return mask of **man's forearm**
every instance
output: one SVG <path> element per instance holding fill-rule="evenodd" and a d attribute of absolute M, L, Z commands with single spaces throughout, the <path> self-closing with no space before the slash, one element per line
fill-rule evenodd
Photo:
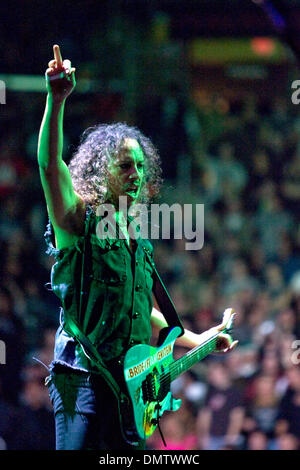
<path fill-rule="evenodd" d="M 185 347 L 189 348 L 193 348 L 204 342 L 207 338 L 211 336 L 212 333 L 209 329 L 201 334 L 196 334 L 189 330 L 185 329 L 184 334 L 176 340 L 176 345 Z M 155 326 L 159 328 L 164 328 L 168 325 L 164 317 L 161 312 L 160 312 L 155 308 L 153 308 L 151 316 L 151 323 Z"/>
<path fill-rule="evenodd" d="M 64 101 L 58 102 L 53 101 L 51 95 L 47 95 L 46 107 L 40 129 L 38 147 L 38 160 L 39 166 L 46 170 L 51 168 L 52 164 L 54 166 L 62 160 L 63 142 L 63 125 L 64 105 Z"/>

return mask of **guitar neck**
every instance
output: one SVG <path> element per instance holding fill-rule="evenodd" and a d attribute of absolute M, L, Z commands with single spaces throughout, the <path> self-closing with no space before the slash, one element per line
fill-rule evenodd
<path fill-rule="evenodd" d="M 216 342 L 220 332 L 212 334 L 212 336 L 206 339 L 203 343 L 198 346 L 194 348 L 182 357 L 178 359 L 171 364 L 169 368 L 170 380 L 171 382 L 177 378 L 180 375 L 188 370 L 196 363 L 203 359 L 216 349 Z"/>

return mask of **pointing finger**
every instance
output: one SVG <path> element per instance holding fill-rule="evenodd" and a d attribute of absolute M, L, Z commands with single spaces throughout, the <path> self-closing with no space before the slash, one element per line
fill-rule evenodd
<path fill-rule="evenodd" d="M 58 45 L 54 45 L 53 47 L 54 57 L 56 61 L 57 66 L 58 68 L 62 67 L 63 63 L 61 54 L 60 49 Z"/>

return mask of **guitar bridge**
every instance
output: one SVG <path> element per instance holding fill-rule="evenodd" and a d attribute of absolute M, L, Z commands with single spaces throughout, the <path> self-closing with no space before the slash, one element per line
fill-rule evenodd
<path fill-rule="evenodd" d="M 155 373 L 148 374 L 144 381 L 142 383 L 142 392 L 143 400 L 144 404 L 151 402 L 157 402 L 162 400 L 166 396 L 170 389 L 170 374 L 165 374 L 163 382 L 159 380 Z"/>
<path fill-rule="evenodd" d="M 142 395 L 144 404 L 148 403 L 146 402 L 151 402 L 155 400 L 153 386 L 153 379 L 151 374 L 148 374 L 144 381 L 142 383 Z"/>

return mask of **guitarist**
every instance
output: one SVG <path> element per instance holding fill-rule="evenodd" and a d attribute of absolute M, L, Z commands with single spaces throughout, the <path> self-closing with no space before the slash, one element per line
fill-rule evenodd
<path fill-rule="evenodd" d="M 62 159 L 63 139 L 63 119 L 65 103 L 75 86 L 75 69 L 68 60 L 62 60 L 59 45 L 54 45 L 54 59 L 49 62 L 45 75 L 47 92 L 46 106 L 39 135 L 38 154 L 38 163 L 50 221 L 45 235 L 49 254 L 54 256 L 56 262 L 52 268 L 51 279 L 52 289 L 62 302 L 60 325 L 57 331 L 55 344 L 54 359 L 50 366 L 51 373 L 46 381 L 54 408 L 56 428 L 56 449 L 93 449 L 97 450 L 128 449 L 133 447 L 123 439 L 116 399 L 103 376 L 90 360 L 82 345 L 73 336 L 70 330 L 71 320 L 75 320 L 83 334 L 97 349 L 106 367 L 120 384 L 124 383 L 122 361 L 124 354 L 132 345 L 149 342 L 151 334 L 151 325 L 161 328 L 167 325 L 163 316 L 155 307 L 152 293 L 153 281 L 153 268 L 144 251 L 146 243 L 148 252 L 153 251 L 149 241 L 131 238 L 128 227 L 129 220 L 119 206 L 119 196 L 125 196 L 128 208 L 139 202 L 149 202 L 150 197 L 158 192 L 160 181 L 159 157 L 151 141 L 138 130 L 125 124 L 100 125 L 86 131 L 68 167 Z M 119 235 L 111 238 L 99 237 L 99 230 L 105 230 L 103 216 L 97 214 L 97 208 L 104 203 L 115 209 L 111 222 Z M 201 336 L 186 330 L 177 343 L 190 349 L 200 344 L 207 332 Z M 218 347 L 226 352 L 236 346 L 225 340 Z M 142 440 L 136 448 L 142 449 L 145 445 Z"/>

